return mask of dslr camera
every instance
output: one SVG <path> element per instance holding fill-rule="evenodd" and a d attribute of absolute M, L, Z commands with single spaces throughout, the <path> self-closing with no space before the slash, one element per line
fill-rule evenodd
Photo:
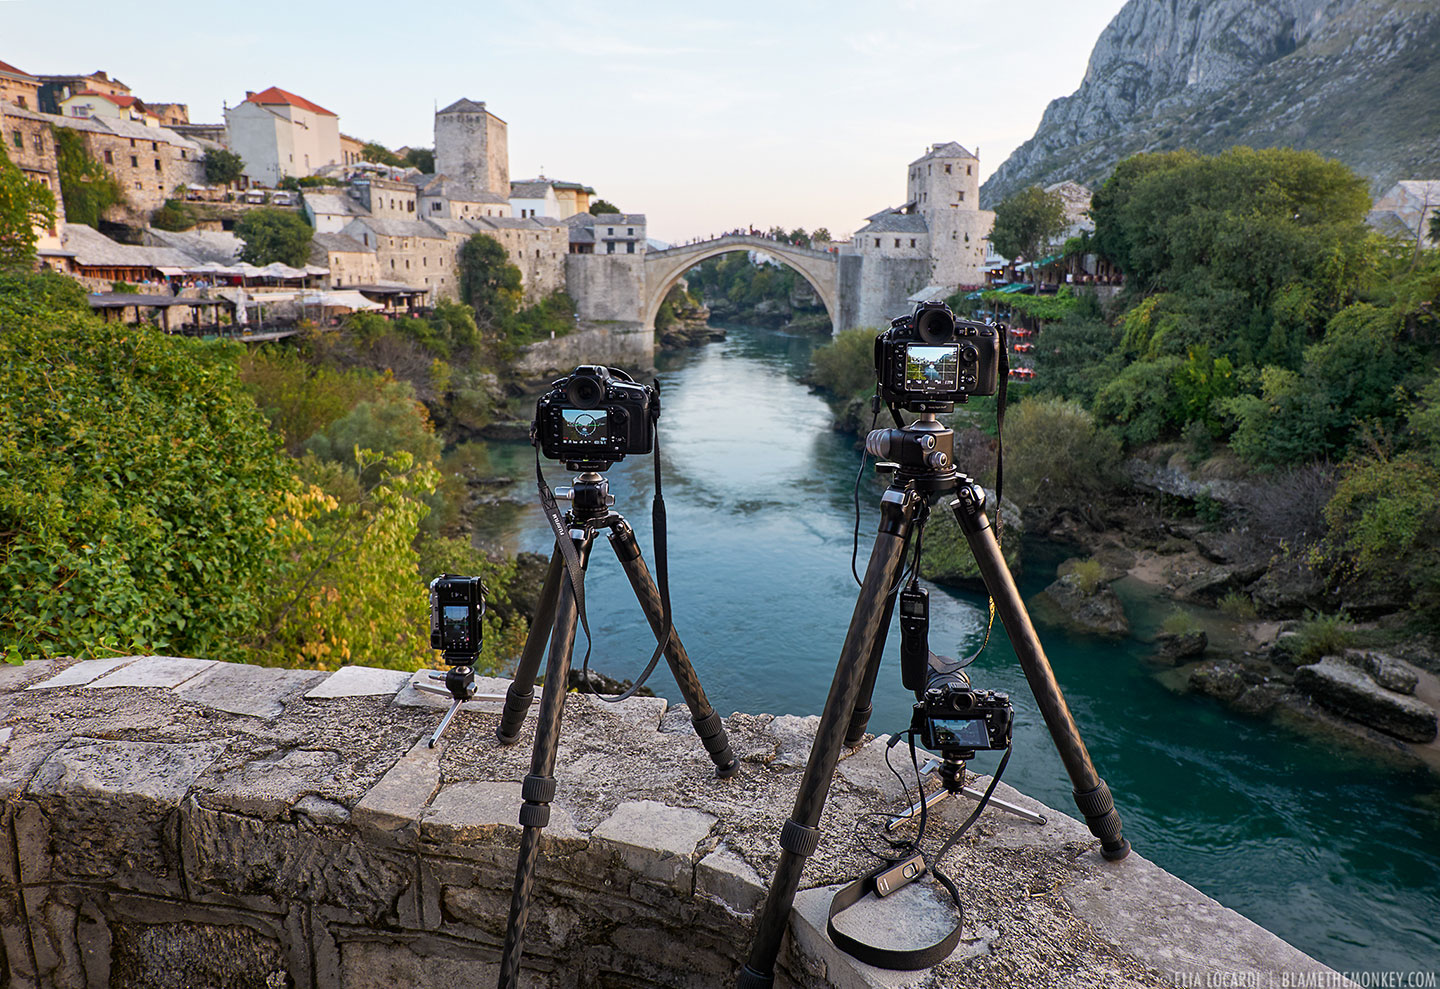
<path fill-rule="evenodd" d="M 898 317 L 875 339 L 874 360 L 882 399 L 914 412 L 949 412 L 955 402 L 964 402 L 972 395 L 992 395 L 997 391 L 1000 341 L 996 326 L 956 318 L 948 306 L 940 302 L 920 302 L 911 315 Z"/>
<path fill-rule="evenodd" d="M 545 458 L 564 462 L 576 470 L 601 470 L 631 454 L 643 454 L 651 452 L 660 409 L 657 389 L 637 383 L 621 369 L 582 364 L 568 376 L 554 380 L 549 391 L 539 398 L 531 435 L 538 440 Z"/>
<path fill-rule="evenodd" d="M 441 651 L 445 661 L 452 666 L 470 666 L 481 651 L 483 633 L 481 621 L 485 613 L 484 590 L 481 577 L 442 574 L 429 584 L 431 643 L 432 649 Z"/>

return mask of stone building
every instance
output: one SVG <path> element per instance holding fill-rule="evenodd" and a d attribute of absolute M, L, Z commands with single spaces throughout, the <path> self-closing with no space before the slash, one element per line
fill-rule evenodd
<path fill-rule="evenodd" d="M 157 103 L 151 102 L 146 104 L 146 109 L 157 118 L 161 126 L 170 127 L 189 125 L 188 104 L 180 103 Z"/>
<path fill-rule="evenodd" d="M 574 214 L 565 221 L 569 230 L 569 252 L 577 254 L 626 255 L 643 255 L 646 250 L 646 216 L 642 214 L 605 214 L 593 215 L 587 212 Z"/>
<path fill-rule="evenodd" d="M 305 177 L 328 165 L 341 163 L 341 147 L 337 115 L 298 95 L 273 86 L 259 93 L 247 92 L 244 102 L 225 110 L 228 147 L 244 160 L 246 177 L 260 184 L 273 187 L 286 176 Z"/>
<path fill-rule="evenodd" d="M 339 141 L 341 154 L 340 163 L 346 166 L 355 165 L 363 161 L 363 152 L 364 142 L 356 138 L 342 133 L 339 137 Z"/>
<path fill-rule="evenodd" d="M 10 161 L 18 166 L 26 178 L 39 183 L 51 191 L 55 199 L 56 221 L 51 227 L 36 227 L 37 251 L 49 253 L 61 250 L 65 216 L 54 139 L 47 116 L 0 100 L 0 140 L 4 141 L 6 153 Z"/>
<path fill-rule="evenodd" d="M 205 181 L 203 161 L 204 153 L 200 145 L 166 128 L 149 126 L 126 120 L 99 118 L 76 118 L 49 116 L 50 122 L 78 132 L 90 157 L 101 163 L 118 182 L 134 219 L 143 219 L 173 195 L 177 187 L 203 185 Z"/>
<path fill-rule="evenodd" d="M 553 180 L 542 175 L 535 179 L 511 181 L 509 196 L 512 214 L 520 217 L 535 216 L 566 219 L 578 213 L 587 212 L 594 192 L 593 188 L 578 183 Z"/>
<path fill-rule="evenodd" d="M 39 110 L 39 92 L 41 80 L 8 63 L 0 61 L 0 104 L 11 104 L 24 109 Z"/>
<path fill-rule="evenodd" d="M 507 124 L 485 108 L 485 103 L 462 98 L 435 114 L 435 173 L 473 192 L 484 192 L 499 196 L 508 202 L 510 191 Z"/>
<path fill-rule="evenodd" d="M 988 237 L 994 222 L 994 212 L 978 208 L 979 158 L 954 141 L 933 145 L 907 167 L 906 203 L 874 214 L 840 251 L 840 310 L 839 327 L 883 326 L 922 299 L 943 299 L 960 288 L 974 288 L 983 284 Z"/>
<path fill-rule="evenodd" d="M 97 71 L 87 75 L 40 75 L 39 109 L 44 113 L 61 114 L 61 102 L 73 95 L 86 91 L 91 91 L 113 96 L 125 96 L 131 93 L 130 87 L 119 80 L 109 77 L 105 71 Z"/>
<path fill-rule="evenodd" d="M 364 245 L 359 241 L 345 234 L 317 232 L 312 238 L 311 263 L 328 268 L 331 288 L 364 285 L 375 285 L 381 281 L 376 247 Z"/>
<path fill-rule="evenodd" d="M 442 174 L 423 176 L 416 180 L 419 191 L 419 209 L 426 219 L 467 219 L 483 217 L 507 217 L 513 215 L 510 201 L 499 194 L 471 188 Z"/>
<path fill-rule="evenodd" d="M 60 102 L 60 114 L 68 118 L 120 120 L 130 121 L 147 126 L 160 126 L 160 119 L 149 111 L 143 102 L 131 95 L 116 95 L 86 90 L 70 96 Z"/>

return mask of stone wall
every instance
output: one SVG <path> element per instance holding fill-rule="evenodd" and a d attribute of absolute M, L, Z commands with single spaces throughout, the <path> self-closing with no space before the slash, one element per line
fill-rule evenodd
<path fill-rule="evenodd" d="M 643 324 L 646 282 L 645 255 L 566 254 L 565 259 L 565 282 L 581 320 Z"/>
<path fill-rule="evenodd" d="M 841 279 L 841 299 L 854 298 L 852 322 L 840 324 L 842 329 L 857 327 L 884 328 L 893 317 L 911 312 L 913 306 L 907 301 L 908 296 L 928 286 L 932 262 L 927 258 L 886 257 L 867 254 L 860 256 L 860 263 L 853 266 L 842 262 L 848 259 L 842 254 Z M 855 280 L 850 286 L 844 282 L 847 278 Z"/>
<path fill-rule="evenodd" d="M 514 365 L 521 374 L 536 376 L 567 373 L 579 364 L 600 364 L 619 367 L 637 375 L 640 370 L 654 367 L 654 333 L 639 324 L 615 324 L 601 326 L 587 325 L 567 336 L 529 345 Z"/>
<path fill-rule="evenodd" d="M 380 989 L 493 985 L 503 938 L 518 837 L 519 781 L 528 770 L 533 717 L 512 749 L 495 743 L 498 703 L 481 699 L 467 703 L 435 750 L 425 744 L 445 704 L 414 690 L 410 673 L 348 666 L 335 673 L 267 669 L 168 656 L 0 665 L 0 838 L 0 984 L 21 987 L 212 987 Z M 525 949 L 524 988 L 729 986 L 750 942 L 755 911 L 778 858 L 776 836 L 791 805 L 818 719 L 734 714 L 725 723 L 742 772 L 721 782 L 691 729 L 688 712 L 651 697 L 610 705 L 573 693 L 567 699 L 552 817 L 544 836 Z M 1327 977 L 1329 970 L 1134 854 L 1121 863 L 1104 863 L 1082 825 L 1002 785 L 996 792 L 1049 818 L 1037 826 L 988 809 L 950 863 L 966 904 L 965 933 L 958 951 L 931 971 L 903 973 L 871 969 L 836 951 L 823 932 L 829 888 L 873 864 L 850 834 L 861 815 L 894 807 L 903 800 L 877 740 L 842 759 L 791 922 L 779 987 L 1171 986 L 1180 972 L 1200 984 L 1263 984 L 1285 972 Z M 918 883 L 842 919 L 895 946 L 952 921 L 928 884 Z M 946 800 L 927 846 L 931 851 L 971 807 Z M 481 698 L 504 691 L 506 680 L 481 681 Z M 1209 974 L 1258 982 L 1205 982 Z"/>

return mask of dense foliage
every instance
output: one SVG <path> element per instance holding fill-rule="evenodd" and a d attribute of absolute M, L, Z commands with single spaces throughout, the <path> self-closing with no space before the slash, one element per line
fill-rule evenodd
<path fill-rule="evenodd" d="M 198 221 L 195 210 L 182 200 L 170 199 L 153 211 L 150 218 L 150 225 L 154 228 L 169 231 L 182 231 L 192 229 Z"/>
<path fill-rule="evenodd" d="M 473 311 L 475 324 L 491 344 L 497 356 L 507 359 L 513 357 L 519 345 L 550 337 L 564 336 L 575 329 L 575 307 L 572 299 L 565 292 L 555 292 L 530 307 L 522 307 L 522 275 L 500 243 L 488 235 L 475 234 L 461 246 L 457 262 L 461 297 Z"/>
<path fill-rule="evenodd" d="M 259 266 L 278 262 L 294 267 L 305 266 L 309 255 L 312 231 L 301 214 L 280 209 L 263 208 L 247 211 L 235 226 L 235 235 L 245 241 L 240 260 Z"/>
<path fill-rule="evenodd" d="M 111 207 L 125 202 L 123 193 L 118 183 L 106 170 L 102 164 L 91 158 L 86 150 L 80 133 L 70 128 L 52 127 L 56 150 L 61 190 L 67 222 L 97 227 L 106 211 Z"/>
<path fill-rule="evenodd" d="M 614 214 L 620 213 L 620 210 L 613 204 L 601 198 L 597 198 L 589 207 L 588 212 L 593 215 Z"/>
<path fill-rule="evenodd" d="M 245 163 L 238 153 L 222 148 L 211 148 L 207 152 L 203 162 L 206 180 L 211 185 L 228 185 L 238 180 L 244 173 Z"/>
<path fill-rule="evenodd" d="M 1064 202 L 1059 193 L 1047 192 L 1038 186 L 1029 186 L 996 205 L 994 223 L 990 239 L 996 251 L 1006 258 L 1022 258 L 1032 262 L 1040 259 L 1066 226 Z"/>
<path fill-rule="evenodd" d="M 0 270 L 8 268 L 28 268 L 34 265 L 36 238 L 34 227 L 53 225 L 55 217 L 55 204 L 53 195 L 48 188 L 28 179 L 18 167 L 10 161 L 2 139 L 0 141 Z"/>

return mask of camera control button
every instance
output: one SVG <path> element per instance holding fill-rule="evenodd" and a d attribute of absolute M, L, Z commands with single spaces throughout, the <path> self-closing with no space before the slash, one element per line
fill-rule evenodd
<path fill-rule="evenodd" d="M 913 863 L 907 863 L 904 867 L 903 874 L 906 879 L 913 879 L 918 873 L 918 867 Z"/>

